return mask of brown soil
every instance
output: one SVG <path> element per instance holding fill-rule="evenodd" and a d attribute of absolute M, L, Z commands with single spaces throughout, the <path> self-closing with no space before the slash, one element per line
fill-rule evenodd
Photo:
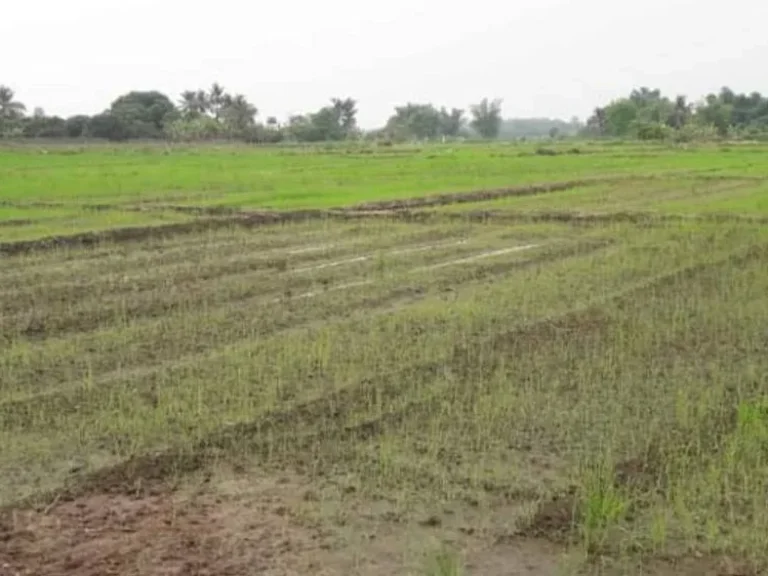
<path fill-rule="evenodd" d="M 768 217 L 724 213 L 700 214 L 662 214 L 650 212 L 615 212 L 597 213 L 570 211 L 541 211 L 537 212 L 504 210 L 474 210 L 470 211 L 450 213 L 434 212 L 421 213 L 421 217 L 426 219 L 428 215 L 437 218 L 456 220 L 467 220 L 477 222 L 551 222 L 575 225 L 598 225 L 618 223 L 625 223 L 650 226 L 658 224 L 701 221 L 719 223 L 734 222 L 750 224 L 763 224 L 768 223 Z"/>
<path fill-rule="evenodd" d="M 47 576 L 83 575 L 146 576 L 194 575 L 237 576 L 249 574 L 291 575 L 296 574 L 369 574 L 385 576 L 407 573 L 422 573 L 429 556 L 439 549 L 439 542 L 450 541 L 468 572 L 493 576 L 505 574 L 540 576 L 554 575 L 562 551 L 544 542 L 522 539 L 493 544 L 450 527 L 443 527 L 440 522 L 406 524 L 388 519 L 386 511 L 373 516 L 362 512 L 367 506 L 341 524 L 310 511 L 318 494 L 309 485 L 293 477 L 254 478 L 250 477 L 218 482 L 192 494 L 162 492 L 142 497 L 98 494 L 63 503 L 42 511 L 18 510 L 0 517 L 0 574 Z M 345 510 L 353 510 L 356 505 L 347 503 Z"/>
<path fill-rule="evenodd" d="M 619 462 L 615 467 L 615 480 L 617 485 L 633 489 L 652 490 L 659 480 L 659 464 L 652 455 L 648 457 L 636 457 Z"/>
<path fill-rule="evenodd" d="M 552 576 L 561 572 L 567 561 L 565 542 L 573 521 L 573 499 L 568 496 L 541 505 L 525 534 L 493 541 L 485 535 L 463 525 L 467 518 L 448 516 L 446 525 L 438 516 L 429 516 L 427 521 L 404 523 L 404 519 L 378 508 L 369 503 L 318 501 L 318 487 L 291 475 L 265 477 L 245 475 L 229 479 L 207 477 L 206 484 L 174 493 L 163 489 L 147 495 L 93 494 L 39 509 L 17 509 L 0 514 L 0 575 L 39 576 L 166 576 L 177 575 L 214 576 L 322 574 L 330 575 L 367 574 L 386 576 L 407 573 L 423 573 L 429 556 L 439 549 L 439 542 L 449 543 L 468 574 L 535 576 Z M 651 558 L 627 572 L 626 567 L 578 563 L 578 574 L 646 574 L 660 576 L 756 576 L 761 573 L 756 565 L 726 557 Z M 341 524 L 324 508 L 343 505 L 349 514 Z"/>
<path fill-rule="evenodd" d="M 498 199 L 506 197 L 534 195 L 552 192 L 563 191 L 577 187 L 616 181 L 616 178 L 592 178 L 586 179 L 529 185 L 496 189 L 477 190 L 468 192 L 440 194 L 387 201 L 370 202 L 359 204 L 351 209 L 359 211 L 380 210 L 397 210 L 438 206 L 461 203 L 466 203 Z"/>
<path fill-rule="evenodd" d="M 200 232 L 235 226 L 249 227 L 262 225 L 301 221 L 328 217 L 328 213 L 321 211 L 295 211 L 291 212 L 250 212 L 240 215 L 225 217 L 208 217 L 186 222 L 152 226 L 118 228 L 100 232 L 86 232 L 72 235 L 58 236 L 34 240 L 0 243 L 0 255 L 11 256 L 35 251 L 62 248 L 91 247 L 106 242 L 138 242 L 153 238 L 160 238 L 174 235 Z"/>
<path fill-rule="evenodd" d="M 719 557 L 708 556 L 704 555 L 699 557 L 688 557 L 652 560 L 646 564 L 644 573 L 656 576 L 758 576 L 765 573 L 761 568 L 747 561 L 732 558 L 727 556 Z"/>
<path fill-rule="evenodd" d="M 285 486 L 278 490 L 273 485 L 271 490 L 264 490 L 253 499 L 215 497 L 211 494 L 181 500 L 166 492 L 137 499 L 122 495 L 95 495 L 64 503 L 44 512 L 23 511 L 5 515 L 0 524 L 0 573 L 43 576 L 72 575 L 215 575 L 320 573 L 331 546 L 327 537 L 318 529 L 298 524 L 287 514 L 283 501 L 290 486 Z"/>
<path fill-rule="evenodd" d="M 525 536 L 545 539 L 557 542 L 566 541 L 570 536 L 577 521 L 578 505 L 574 495 L 561 495 L 540 503 L 530 522 L 522 531 Z"/>

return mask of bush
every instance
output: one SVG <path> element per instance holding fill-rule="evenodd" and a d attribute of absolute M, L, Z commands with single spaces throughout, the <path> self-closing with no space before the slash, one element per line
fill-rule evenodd
<path fill-rule="evenodd" d="M 643 122 L 641 123 L 636 123 L 635 129 L 638 139 L 646 141 L 659 141 L 667 139 L 670 135 L 670 129 L 666 125 L 655 122 Z"/>

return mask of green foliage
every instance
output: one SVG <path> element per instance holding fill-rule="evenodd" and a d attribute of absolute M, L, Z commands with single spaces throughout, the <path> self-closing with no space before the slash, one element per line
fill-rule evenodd
<path fill-rule="evenodd" d="M 209 89 L 185 90 L 176 104 L 159 91 L 131 91 L 117 98 L 106 111 L 91 117 L 81 115 L 66 119 L 46 115 L 40 107 L 27 117 L 25 105 L 17 100 L 12 89 L 0 84 L 0 137 L 99 138 L 115 141 L 168 138 L 179 141 L 226 139 L 257 143 L 272 143 L 288 140 L 296 142 L 335 142 L 363 137 L 392 143 L 413 140 L 433 140 L 475 135 L 485 139 L 557 138 L 577 135 L 618 139 L 668 140 L 680 143 L 719 138 L 768 140 L 768 98 L 757 92 L 737 93 L 726 87 L 693 105 L 684 94 L 669 98 L 656 89 L 640 86 L 627 96 L 597 107 L 584 124 L 574 117 L 569 121 L 544 118 L 501 119 L 501 100 L 485 99 L 470 107 L 468 119 L 463 109 L 438 107 L 430 103 L 407 103 L 398 107 L 382 129 L 363 134 L 357 124 L 357 102 L 351 98 L 333 98 L 329 104 L 312 113 L 294 116 L 283 126 L 272 116 L 265 124 L 258 122 L 258 108 L 242 94 L 231 94 L 220 83 L 213 83 Z"/>
<path fill-rule="evenodd" d="M 440 121 L 439 126 L 441 135 L 447 137 L 458 137 L 463 128 L 465 123 L 464 111 L 455 107 L 449 112 L 444 108 L 440 108 Z"/>
<path fill-rule="evenodd" d="M 119 97 L 112 103 L 109 112 L 125 129 L 128 138 L 158 138 L 162 136 L 166 124 L 174 120 L 179 115 L 172 101 L 165 95 L 156 91 L 141 92 L 133 91 Z"/>
<path fill-rule="evenodd" d="M 65 120 L 65 129 L 67 137 L 72 138 L 80 138 L 88 135 L 90 121 L 90 117 L 83 115 L 76 115 Z"/>
<path fill-rule="evenodd" d="M 584 131 L 584 135 L 623 138 L 655 139 L 670 138 L 676 141 L 685 142 L 695 139 L 705 139 L 740 136 L 757 139 L 768 130 L 768 99 L 757 92 L 749 94 L 737 94 L 728 88 L 723 88 L 719 94 L 710 94 L 696 106 L 691 104 L 683 94 L 672 100 L 662 95 L 659 90 L 651 90 L 644 87 L 633 91 L 628 97 L 615 100 L 603 107 L 597 108 L 588 120 Z"/>
<path fill-rule="evenodd" d="M 579 504 L 582 538 L 584 543 L 588 549 L 598 548 L 602 547 L 612 528 L 621 522 L 628 510 L 629 504 L 626 498 L 617 487 L 614 478 L 614 467 L 601 455 L 597 462 L 586 464 L 580 473 L 584 483 Z"/>
<path fill-rule="evenodd" d="M 114 115 L 110 112 L 104 112 L 104 113 L 93 116 L 89 123 L 89 131 L 90 135 L 96 138 L 101 138 L 113 141 L 125 141 L 132 137 L 132 132 L 125 119 Z"/>
<path fill-rule="evenodd" d="M 23 116 L 26 109 L 24 104 L 16 100 L 14 91 L 10 88 L 0 84 L 0 137 L 13 135 L 20 132 L 19 122 Z"/>
<path fill-rule="evenodd" d="M 166 137 L 173 141 L 184 142 L 190 142 L 211 140 L 223 137 L 224 133 L 224 127 L 221 123 L 210 117 L 206 116 L 201 116 L 197 117 L 178 119 L 172 122 L 165 127 L 165 133 Z"/>
<path fill-rule="evenodd" d="M 428 140 L 437 138 L 441 133 L 441 123 L 450 124 L 450 120 L 436 108 L 431 104 L 410 103 L 395 108 L 395 114 L 387 121 L 386 132 L 391 138 L 397 141 L 402 141 L 410 139 Z"/>
<path fill-rule="evenodd" d="M 460 556 L 455 552 L 448 548 L 443 548 L 432 556 L 428 557 L 424 573 L 428 576 L 462 576 L 464 573 Z"/>
<path fill-rule="evenodd" d="M 15 94 L 12 89 L 4 85 L 0 85 L 0 121 L 7 121 L 16 120 L 22 117 L 26 108 L 24 104 L 15 100 Z"/>
<path fill-rule="evenodd" d="M 659 122 L 641 122 L 634 122 L 633 130 L 636 134 L 638 139 L 647 141 L 652 140 L 664 140 L 669 136 L 670 130 L 666 125 Z"/>
<path fill-rule="evenodd" d="M 502 121 L 501 110 L 502 101 L 498 99 L 490 101 L 485 97 L 479 104 L 471 106 L 470 110 L 472 118 L 470 125 L 482 138 L 489 139 L 496 139 L 499 135 Z"/>
<path fill-rule="evenodd" d="M 736 449 L 743 452 L 741 458 L 750 458 L 764 464 L 768 456 L 768 397 L 750 402 L 743 402 L 738 406 L 737 415 L 737 427 L 732 439 Z"/>
<path fill-rule="evenodd" d="M 710 141 L 718 138 L 718 131 L 716 127 L 710 124 L 698 123 L 689 123 L 684 126 L 672 132 L 672 137 L 674 141 L 683 143 L 699 141 Z"/>
<path fill-rule="evenodd" d="M 444 107 L 437 109 L 433 104 L 410 103 L 395 108 L 395 114 L 390 117 L 382 133 L 389 139 L 397 141 L 416 140 L 432 140 L 440 138 L 455 138 L 460 136 L 465 126 L 464 110 L 453 108 L 449 111 Z"/>
<path fill-rule="evenodd" d="M 68 136 L 67 123 L 64 119 L 54 116 L 36 115 L 22 120 L 22 132 L 25 137 L 36 137 L 59 138 Z"/>
<path fill-rule="evenodd" d="M 356 101 L 351 98 L 342 99 L 334 98 L 329 106 L 325 106 L 316 112 L 306 115 L 298 115 L 291 118 L 287 130 L 288 137 L 296 141 L 311 142 L 320 142 L 339 141 L 355 137 L 357 133 L 357 125 L 356 118 L 357 112 Z"/>

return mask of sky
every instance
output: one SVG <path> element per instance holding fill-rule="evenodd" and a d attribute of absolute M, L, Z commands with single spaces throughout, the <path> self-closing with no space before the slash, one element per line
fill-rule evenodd
<path fill-rule="evenodd" d="M 281 119 L 320 108 L 332 97 L 354 97 L 358 102 L 360 125 L 367 128 L 383 124 L 395 106 L 410 101 L 465 108 L 485 97 L 502 99 L 505 117 L 587 117 L 593 108 L 643 85 L 659 89 L 672 96 L 682 92 L 694 100 L 727 84 L 737 92 L 768 91 L 768 33 L 768 3 L 764 0 L 645 0 L 638 2 L 607 0 L 475 0 L 469 4 L 442 0 L 281 0 L 277 1 L 219 0 L 209 3 L 174 0 L 27 0 L 5 2 L 0 13 L 0 83 L 11 87 L 30 111 L 37 106 L 54 115 L 92 114 L 106 109 L 114 98 L 130 90 L 160 90 L 176 100 L 180 91 L 207 87 L 216 80 L 232 93 L 242 93 L 259 108 L 261 118 L 274 115 Z"/>

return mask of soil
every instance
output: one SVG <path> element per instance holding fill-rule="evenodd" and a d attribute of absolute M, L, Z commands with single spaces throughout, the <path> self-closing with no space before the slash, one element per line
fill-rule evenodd
<path fill-rule="evenodd" d="M 346 527 L 330 521 L 319 522 L 310 515 L 299 513 L 300 505 L 317 501 L 317 492 L 293 477 L 249 478 L 243 477 L 200 490 L 175 494 L 165 490 L 142 496 L 98 493 L 86 495 L 45 509 L 6 511 L 0 519 L 0 575 L 47 576 L 81 575 L 148 576 L 194 575 L 238 576 L 249 574 L 357 574 L 390 575 L 422 572 L 427 554 L 448 534 L 441 522 L 419 523 L 410 528 L 386 519 L 387 513 L 374 518 L 366 514 L 357 514 Z M 494 576 L 504 574 L 539 576 L 555 574 L 561 551 L 544 542 L 523 539 L 494 545 L 468 535 L 460 548 L 462 563 L 472 573 Z"/>
<path fill-rule="evenodd" d="M 575 499 L 571 496 L 561 496 L 541 503 L 533 516 L 529 525 L 523 531 L 526 536 L 546 539 L 557 542 L 565 541 L 571 533 L 576 522 L 577 504 Z"/>
<path fill-rule="evenodd" d="M 235 575 L 260 573 L 279 574 L 313 573 L 313 553 L 329 549 L 330 545 L 320 530 L 295 524 L 271 498 L 246 502 L 209 496 L 180 501 L 168 493 L 138 498 L 122 495 L 96 494 L 61 504 L 48 512 L 16 512 L 5 518 L 0 531 L 0 574 L 52 576 L 74 574 L 85 576 L 108 575 Z"/>

